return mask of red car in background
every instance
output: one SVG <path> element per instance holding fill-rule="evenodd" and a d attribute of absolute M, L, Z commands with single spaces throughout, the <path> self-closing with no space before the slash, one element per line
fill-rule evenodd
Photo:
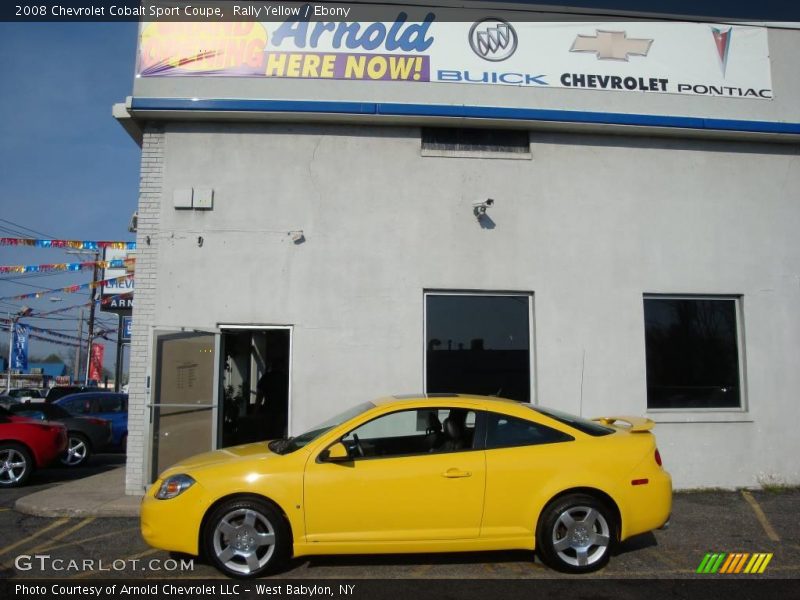
<path fill-rule="evenodd" d="M 65 426 L 59 423 L 37 421 L 29 418 L 15 416 L 0 406 L 0 489 L 23 485 L 35 468 L 45 467 L 60 455 L 65 449 L 67 441 L 67 431 Z"/>

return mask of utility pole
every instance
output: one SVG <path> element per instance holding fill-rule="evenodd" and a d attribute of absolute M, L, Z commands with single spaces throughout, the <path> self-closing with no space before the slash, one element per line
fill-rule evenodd
<path fill-rule="evenodd" d="M 82 341 L 83 323 L 84 311 L 81 309 L 77 332 L 79 341 L 76 350 L 73 371 L 73 383 L 77 385 L 79 380 L 80 366 L 81 362 L 80 358 L 82 347 Z"/>
<path fill-rule="evenodd" d="M 115 381 L 114 388 L 114 392 L 120 392 L 121 386 L 122 364 L 122 353 L 123 343 L 122 339 L 123 335 L 123 318 L 121 314 L 118 314 L 117 342 L 116 347 Z"/>
<path fill-rule="evenodd" d="M 6 394 L 10 394 L 11 382 L 11 359 L 13 348 L 13 339 L 15 326 L 15 322 L 12 318 L 10 313 L 8 313 L 9 323 L 9 345 L 7 365 L 7 379 Z"/>
<path fill-rule="evenodd" d="M 94 263 L 92 280 L 93 284 L 91 288 L 90 301 L 90 310 L 88 328 L 87 359 L 85 379 L 84 384 L 88 385 L 91 360 L 92 347 L 94 340 L 95 308 L 95 302 L 97 290 L 95 283 L 97 281 L 98 271 L 98 263 L 100 254 L 98 250 L 94 256 Z"/>

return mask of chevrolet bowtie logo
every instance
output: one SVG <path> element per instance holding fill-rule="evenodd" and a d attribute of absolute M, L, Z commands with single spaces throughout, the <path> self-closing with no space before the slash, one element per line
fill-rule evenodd
<path fill-rule="evenodd" d="M 653 41 L 652 39 L 645 39 L 627 38 L 626 31 L 610 31 L 596 30 L 596 36 L 581 35 L 577 36 L 570 50 L 572 52 L 594 52 L 599 60 L 616 60 L 629 61 L 629 55 L 646 56 Z"/>

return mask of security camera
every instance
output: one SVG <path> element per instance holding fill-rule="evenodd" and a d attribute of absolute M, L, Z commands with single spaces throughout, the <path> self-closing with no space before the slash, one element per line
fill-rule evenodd
<path fill-rule="evenodd" d="M 486 214 L 487 209 L 494 204 L 494 200 L 490 198 L 482 202 L 473 203 L 473 212 L 475 217 L 479 219 Z"/>

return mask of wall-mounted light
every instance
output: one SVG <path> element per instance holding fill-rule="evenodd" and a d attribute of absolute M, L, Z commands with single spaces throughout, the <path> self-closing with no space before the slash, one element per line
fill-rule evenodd
<path fill-rule="evenodd" d="M 292 231 L 288 232 L 288 235 L 291 239 L 294 244 L 303 244 L 306 240 L 303 230 Z"/>
<path fill-rule="evenodd" d="M 482 202 L 473 203 L 473 213 L 475 217 L 479 220 L 486 215 L 487 209 L 494 204 L 494 200 L 490 198 Z"/>

